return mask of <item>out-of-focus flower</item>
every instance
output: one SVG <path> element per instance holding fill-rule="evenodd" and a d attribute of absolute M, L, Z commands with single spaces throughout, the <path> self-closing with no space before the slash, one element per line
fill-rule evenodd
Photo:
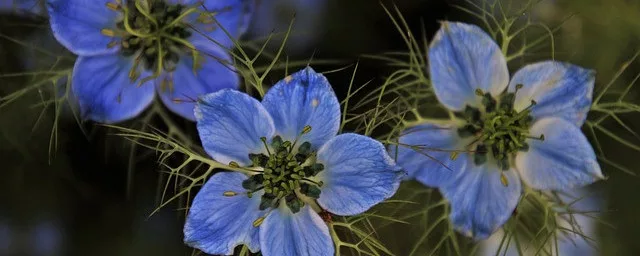
<path fill-rule="evenodd" d="M 239 79 L 230 63 L 231 59 L 225 48 L 232 45 L 231 40 L 218 25 L 222 26 L 235 38 L 243 33 L 253 8 L 253 1 L 244 0 L 207 1 L 203 4 L 197 0 L 179 1 L 171 0 L 155 1 L 139 0 L 135 1 L 113 0 L 47 0 L 52 31 L 60 43 L 79 56 L 74 68 L 72 80 L 72 89 L 78 100 L 82 117 L 101 122 L 109 123 L 122 121 L 136 116 L 150 104 L 157 92 L 166 106 L 174 112 L 193 121 L 194 99 L 203 94 L 226 88 L 238 88 Z"/>
<path fill-rule="evenodd" d="M 273 32 L 278 33 L 283 33 L 287 32 L 288 27 L 295 14 L 295 19 L 290 36 L 287 43 L 287 51 L 290 52 L 302 51 L 309 48 L 318 38 L 322 33 L 324 21 L 323 20 L 326 16 L 327 0 L 273 0 L 271 1 L 263 1 L 259 4 L 255 14 L 254 21 L 251 26 L 249 32 L 253 37 L 263 37 L 268 35 Z"/>

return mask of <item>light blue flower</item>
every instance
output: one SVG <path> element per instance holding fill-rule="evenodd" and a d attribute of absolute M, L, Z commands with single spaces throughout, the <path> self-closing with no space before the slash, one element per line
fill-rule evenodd
<path fill-rule="evenodd" d="M 225 88 L 238 88 L 239 79 L 230 63 L 231 59 L 225 48 L 219 47 L 212 39 L 226 47 L 232 46 L 231 40 L 215 22 L 214 18 L 234 37 L 238 37 L 246 28 L 253 4 L 253 0 L 225 0 L 215 1 L 179 0 L 139 1 L 116 0 L 48 0 L 47 5 L 52 30 L 58 41 L 71 51 L 79 56 L 73 71 L 72 81 L 73 91 L 78 99 L 82 117 L 105 123 L 119 122 L 136 116 L 151 103 L 156 92 L 170 110 L 188 119 L 194 120 L 193 111 L 196 97 Z"/>
<path fill-rule="evenodd" d="M 339 215 L 352 215 L 359 214 L 394 194 L 404 174 L 395 164 L 381 143 L 365 136 L 349 133 L 337 135 L 341 119 L 339 102 L 326 78 L 309 67 L 282 80 L 266 93 L 262 103 L 241 92 L 230 90 L 224 90 L 201 97 L 196 107 L 197 126 L 205 151 L 217 161 L 246 170 L 250 175 L 234 172 L 223 172 L 213 175 L 197 194 L 190 209 L 184 229 L 185 243 L 207 253 L 231 255 L 236 245 L 245 244 L 253 252 L 260 251 L 266 256 L 311 255 L 334 255 L 333 243 L 327 226 L 317 212 L 324 211 Z"/>
<path fill-rule="evenodd" d="M 521 180 L 531 188 L 543 190 L 556 190 L 583 186 L 603 178 L 593 150 L 588 141 L 579 128 L 585 121 L 591 102 L 594 83 L 594 72 L 567 63 L 548 61 L 528 65 L 517 71 L 510 81 L 505 58 L 496 43 L 481 29 L 473 25 L 459 23 L 443 22 L 428 50 L 429 68 L 434 91 L 440 103 L 453 112 L 457 118 L 446 124 L 427 123 L 409 128 L 401 135 L 396 161 L 407 170 L 410 176 L 428 186 L 437 187 L 452 206 L 451 220 L 455 227 L 466 235 L 481 239 L 488 237 L 507 221 L 518 203 L 522 191 Z"/>

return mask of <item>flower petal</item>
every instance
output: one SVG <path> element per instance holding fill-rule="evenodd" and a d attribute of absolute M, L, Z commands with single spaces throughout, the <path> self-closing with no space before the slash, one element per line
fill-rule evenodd
<path fill-rule="evenodd" d="M 260 137 L 272 138 L 275 131 L 273 121 L 266 110 L 258 101 L 246 94 L 233 90 L 225 89 L 218 92 L 202 96 L 196 105 L 195 112 L 199 134 L 205 151 L 216 160 L 225 164 L 234 161 L 242 165 L 251 164 L 248 153 L 261 153 L 265 150 Z"/>
<path fill-rule="evenodd" d="M 477 26 L 463 23 L 449 22 L 442 22 L 442 26 L 433 39 L 428 51 L 430 74 L 434 90 L 439 101 L 448 108 L 454 110 L 461 110 L 467 105 L 478 105 L 481 98 L 475 95 L 475 90 L 479 88 L 485 92 L 489 92 L 494 96 L 498 95 L 507 87 L 509 76 L 506 61 L 500 49 L 490 36 Z"/>
<path fill-rule="evenodd" d="M 545 141 L 529 140 L 529 151 L 520 153 L 515 157 L 516 165 L 525 183 L 534 188 L 542 190 L 563 190 L 587 185 L 604 178 L 594 152 L 586 137 L 581 132 L 578 127 L 561 118 L 543 118 L 533 124 L 529 131 L 534 137 L 544 133 Z"/>
<path fill-rule="evenodd" d="M 589 191 L 584 188 L 567 191 L 563 191 L 567 194 L 559 194 L 561 199 L 565 204 L 569 205 L 571 210 L 563 209 L 557 209 L 562 216 L 566 216 L 569 218 L 559 218 L 559 225 L 567 230 L 576 230 L 578 233 L 568 232 L 563 232 L 559 238 L 559 249 L 560 255 L 582 256 L 597 255 L 594 244 L 588 239 L 596 237 L 597 227 L 597 220 L 606 209 L 603 205 L 602 191 Z M 566 215 L 570 213 L 570 217 Z"/>
<path fill-rule="evenodd" d="M 140 113 L 151 103 L 155 96 L 154 89 L 151 83 L 147 83 L 140 85 L 138 81 L 131 81 L 129 77 L 129 71 L 133 65 L 133 60 L 130 58 L 123 58 L 118 55 L 108 54 L 110 55 L 86 56 L 80 56 L 76 61 L 73 72 L 72 79 L 72 89 L 78 101 L 82 117 L 104 123 L 111 123 L 118 122 L 135 117 Z M 145 70 L 140 77 L 145 77 L 149 75 Z"/>
<path fill-rule="evenodd" d="M 490 164 L 485 164 L 477 166 L 470 161 L 464 172 L 461 172 L 456 181 L 440 188 L 441 193 L 450 201 L 452 211 L 450 217 L 453 224 L 456 229 L 466 235 L 479 240 L 487 238 L 506 222 L 511 216 L 519 201 L 521 193 L 521 183 L 517 173 L 513 170 L 501 171 Z M 502 173 L 507 181 L 505 186 L 502 182 Z M 466 157 L 469 162 L 471 157 Z"/>
<path fill-rule="evenodd" d="M 107 3 L 115 3 L 115 0 L 47 0 L 47 7 L 50 18 L 51 27 L 57 40 L 68 49 L 76 55 L 94 55 L 117 52 L 120 47 L 108 47 L 108 44 L 115 38 L 102 34 L 101 29 L 114 29 L 120 12 L 112 10 L 107 7 Z"/>
<path fill-rule="evenodd" d="M 342 215 L 355 215 L 364 212 L 373 206 L 392 196 L 398 188 L 401 180 L 406 174 L 389 156 L 381 143 L 368 137 L 356 134 L 342 134 L 335 137 L 324 145 L 318 152 L 317 162 L 323 164 L 325 168 L 317 177 L 324 182 L 318 202 L 322 207 L 335 214 Z"/>
<path fill-rule="evenodd" d="M 592 99 L 595 77 L 595 71 L 582 68 L 578 66 L 566 63 L 554 61 L 546 61 L 525 66 L 515 74 L 509 86 L 509 91 L 514 92 L 517 84 L 521 84 L 524 86 L 517 92 L 514 107 L 517 110 L 521 110 L 531 105 L 531 100 L 535 100 L 538 103 L 532 107 L 532 115 L 537 118 L 552 117 L 560 117 L 578 126 L 582 126 L 586 119 Z"/>
<path fill-rule="evenodd" d="M 266 256 L 292 256 L 297 255 L 334 256 L 334 246 L 327 226 L 316 212 L 315 213 L 309 205 L 304 206 L 299 213 L 294 214 L 286 207 L 281 205 L 279 208 L 271 212 L 260 227 L 260 242 L 262 254 Z"/>
<path fill-rule="evenodd" d="M 227 48 L 233 46 L 232 38 L 236 40 L 246 31 L 254 11 L 255 0 L 219 0 L 215 1 L 205 1 L 203 10 L 213 13 L 213 16 L 224 29 L 219 28 L 215 22 L 207 22 L 203 23 L 198 21 L 199 14 L 190 15 L 187 21 L 191 23 L 195 29 L 192 40 L 200 41 L 215 45 L 211 40 L 216 42 Z M 199 0 L 188 0 L 186 4 L 196 4 Z M 229 34 L 228 36 L 224 31 L 225 29 Z"/>
<path fill-rule="evenodd" d="M 456 159 L 452 161 L 451 154 L 456 150 L 463 150 L 464 145 L 464 140 L 459 137 L 455 126 L 449 125 L 423 124 L 408 129 L 403 132 L 399 139 L 401 145 L 397 146 L 397 163 L 403 167 L 408 173 L 408 177 L 416 179 L 427 186 L 438 187 L 453 181 L 459 171 L 465 169 L 466 161 Z M 391 146 L 392 151 L 391 156 L 395 157 L 395 150 L 396 146 Z"/>
<path fill-rule="evenodd" d="M 191 120 L 195 120 L 194 111 L 195 104 L 194 99 L 196 99 L 201 95 L 214 92 L 223 89 L 237 89 L 239 85 L 239 76 L 235 73 L 235 69 L 232 65 L 226 64 L 231 62 L 229 54 L 218 47 L 213 47 L 209 44 L 206 54 L 198 55 L 205 60 L 200 68 L 194 72 L 193 65 L 193 57 L 187 54 L 182 56 L 178 63 L 175 71 L 156 80 L 156 84 L 158 92 L 165 105 L 174 112 L 185 118 Z M 172 82 L 171 88 L 166 87 Z"/>
<path fill-rule="evenodd" d="M 184 227 L 184 242 L 189 245 L 209 254 L 217 254 L 232 255 L 235 247 L 241 244 L 247 245 L 252 252 L 256 252 L 260 249 L 259 238 L 259 228 L 253 227 L 253 222 L 262 216 L 263 212 L 259 210 L 261 192 L 257 192 L 250 198 L 245 194 L 240 194 L 233 196 L 224 196 L 224 192 L 233 192 L 242 193 L 246 190 L 242 186 L 242 181 L 248 178 L 245 174 L 234 172 L 222 172 L 214 175 L 210 178 L 197 194 L 190 208 Z"/>
<path fill-rule="evenodd" d="M 301 137 L 300 141 L 306 141 L 310 142 L 313 148 L 317 149 L 336 135 L 339 129 L 341 115 L 339 102 L 334 92 L 326 78 L 321 74 L 316 73 L 312 68 L 308 67 L 287 77 L 280 81 L 266 93 L 262 103 L 273 118 L 277 133 L 284 137 L 282 139 L 294 140 L 303 130 L 306 125 L 311 126 L 312 130 Z"/>

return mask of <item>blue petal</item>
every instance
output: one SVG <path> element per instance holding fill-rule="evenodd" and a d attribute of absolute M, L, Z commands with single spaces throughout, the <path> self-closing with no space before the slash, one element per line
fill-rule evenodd
<path fill-rule="evenodd" d="M 197 128 L 205 151 L 216 160 L 225 164 L 234 161 L 242 165 L 251 164 L 248 153 L 261 153 L 266 152 L 260 137 L 272 138 L 275 131 L 273 121 L 266 110 L 258 101 L 246 94 L 233 90 L 225 89 L 218 92 L 206 95 L 199 99 L 195 109 L 195 114 L 197 122 Z"/>
<path fill-rule="evenodd" d="M 50 24 L 55 36 L 58 41 L 76 55 L 95 55 L 109 53 L 113 53 L 119 50 L 118 46 L 109 48 L 107 45 L 115 39 L 112 37 L 106 36 L 101 33 L 101 29 L 115 29 L 118 17 L 120 12 L 109 9 L 106 4 L 111 2 L 115 4 L 115 0 L 47 0 L 47 7 L 50 17 Z"/>
<path fill-rule="evenodd" d="M 507 86 L 509 77 L 506 61 L 500 49 L 490 36 L 474 25 L 452 22 L 442 22 L 442 26 L 433 39 L 428 52 L 431 79 L 436 96 L 443 105 L 453 110 L 461 110 L 466 105 L 478 105 L 481 98 L 475 95 L 475 90 L 479 88 L 497 97 Z"/>
<path fill-rule="evenodd" d="M 80 56 L 77 60 L 74 67 L 72 78 L 72 88 L 73 92 L 77 98 L 80 108 L 81 116 L 98 122 L 109 123 L 118 122 L 135 117 L 141 112 L 151 103 L 154 98 L 154 86 L 150 83 L 145 83 L 140 86 L 138 81 L 131 81 L 129 77 L 129 71 L 133 65 L 133 59 L 109 54 L 111 55 L 87 56 Z M 149 76 L 148 72 L 143 71 L 140 77 L 143 78 Z"/>
<path fill-rule="evenodd" d="M 294 214 L 286 207 L 281 205 L 281 207 L 271 212 L 260 227 L 260 245 L 262 254 L 266 256 L 291 256 L 302 255 L 325 256 L 334 256 L 334 251 L 333 243 L 327 226 L 319 216 L 309 205 L 304 206 L 299 213 Z"/>
<path fill-rule="evenodd" d="M 207 42 L 215 45 L 211 40 L 216 42 L 227 48 L 233 46 L 232 38 L 236 40 L 245 32 L 250 22 L 254 10 L 255 0 L 219 0 L 215 1 L 205 1 L 203 10 L 214 13 L 213 16 L 224 29 L 221 29 L 215 22 L 209 23 L 202 23 L 197 21 L 199 14 L 196 13 L 187 17 L 187 22 L 191 23 L 195 29 L 192 36 L 191 41 L 196 41 Z M 193 4 L 198 4 L 199 0 L 184 1 L 186 5 Z M 224 31 L 225 29 L 229 34 L 228 36 Z"/>
<path fill-rule="evenodd" d="M 565 191 L 569 195 L 560 194 L 560 197 L 565 204 L 570 205 L 571 212 L 580 212 L 572 214 L 570 217 L 560 219 L 560 225 L 565 228 L 576 231 L 578 233 L 568 232 L 563 232 L 559 242 L 559 249 L 560 255 L 577 256 L 584 256 L 597 255 L 597 251 L 591 241 L 587 240 L 583 235 L 589 238 L 595 238 L 597 229 L 597 225 L 596 221 L 599 217 L 599 213 L 605 210 L 602 204 L 602 195 L 599 193 L 594 194 L 585 189 L 575 189 L 577 190 Z M 566 213 L 568 211 L 562 211 Z"/>
<path fill-rule="evenodd" d="M 525 183 L 534 188 L 542 190 L 563 190 L 587 185 L 604 178 L 594 152 L 586 137 L 581 132 L 577 126 L 561 118 L 544 118 L 534 123 L 530 130 L 531 136 L 538 136 L 544 133 L 545 141 L 529 140 L 529 151 L 519 153 L 516 157 L 516 165 Z"/>
<path fill-rule="evenodd" d="M 399 187 L 399 183 L 406 173 L 399 168 L 389 156 L 381 143 L 368 137 L 356 134 L 342 134 L 335 137 L 324 145 L 318 152 L 317 162 L 323 164 L 325 168 L 317 177 L 324 182 L 318 202 L 323 208 L 335 214 L 342 215 L 354 215 L 359 214 L 393 195 Z"/>
<path fill-rule="evenodd" d="M 520 255 L 518 251 L 516 242 L 512 241 L 507 244 L 503 239 L 506 234 L 503 231 L 499 230 L 488 238 L 478 243 L 479 249 L 477 255 L 482 256 L 491 256 L 500 255 L 513 256 Z M 537 250 L 533 246 L 529 247 L 527 243 L 524 247 L 533 250 Z M 526 249 L 523 249 L 523 252 L 526 253 Z M 559 255 L 564 255 L 563 253 Z"/>
<path fill-rule="evenodd" d="M 537 118 L 552 117 L 560 117 L 578 126 L 582 126 L 586 119 L 591 104 L 595 78 L 595 71 L 582 68 L 578 66 L 566 63 L 553 61 L 547 61 L 525 66 L 514 75 L 509 87 L 509 91 L 514 92 L 516 84 L 523 84 L 522 89 L 518 90 L 514 106 L 516 110 L 521 110 L 531 105 L 531 100 L 535 100 L 537 103 L 532 109 L 532 115 Z"/>
<path fill-rule="evenodd" d="M 182 56 L 174 72 L 167 74 L 156 80 L 156 85 L 161 98 L 166 106 L 174 112 L 189 120 L 195 120 L 194 111 L 195 103 L 195 99 L 202 95 L 218 91 L 222 89 L 237 89 L 239 85 L 239 78 L 233 66 L 228 64 L 231 60 L 228 53 L 217 47 L 212 47 L 210 43 L 205 55 L 201 53 L 200 58 L 204 58 L 204 62 L 201 67 L 194 72 L 193 65 L 193 58 L 189 53 Z M 169 83 L 164 81 L 173 81 L 172 88 L 167 88 Z"/>
<path fill-rule="evenodd" d="M 485 239 L 493 233 L 509 219 L 517 205 L 521 194 L 521 183 L 516 172 L 513 170 L 501 171 L 491 164 L 484 164 L 479 166 L 475 166 L 469 156 L 464 158 L 468 161 L 470 161 L 465 171 L 460 173 L 455 182 L 450 183 L 446 186 L 439 188 L 444 196 L 450 202 L 452 211 L 450 217 L 455 228 L 462 233 L 468 236 L 473 237 L 477 240 Z M 504 174 L 507 180 L 506 186 L 502 183 L 501 174 Z"/>
<path fill-rule="evenodd" d="M 302 131 L 307 124 L 313 129 L 308 133 L 302 136 L 300 140 L 310 142 L 315 150 L 318 148 L 336 135 L 339 129 L 341 115 L 339 102 L 334 92 L 326 78 L 321 74 L 316 73 L 312 68 L 308 67 L 293 74 L 280 81 L 266 93 L 262 103 L 272 116 L 274 121 L 277 133 L 283 136 L 283 139 L 294 140 Z"/>
<path fill-rule="evenodd" d="M 260 248 L 259 239 L 259 228 L 253 227 L 253 222 L 264 214 L 259 209 L 260 200 L 262 192 L 257 192 L 250 199 L 245 193 L 233 196 L 223 196 L 224 192 L 230 191 L 240 193 L 246 191 L 242 187 L 242 181 L 248 178 L 245 174 L 234 172 L 221 172 L 212 176 L 197 194 L 189 210 L 184 229 L 184 242 L 189 245 L 209 254 L 217 254 L 232 255 L 234 249 L 237 245 L 244 244 L 253 252 L 257 252 Z"/>
<path fill-rule="evenodd" d="M 452 125 L 423 124 L 418 126 L 412 127 L 404 131 L 399 139 L 399 144 L 397 152 L 397 163 L 403 167 L 408 173 L 410 178 L 415 178 L 426 186 L 437 187 L 450 183 L 459 171 L 465 168 L 466 162 L 457 158 L 451 159 L 452 152 L 459 150 L 464 150 L 465 141 L 457 135 L 457 129 Z M 391 146 L 392 151 L 391 156 L 395 157 L 395 150 L 396 146 Z M 466 153 L 458 153 L 462 156 Z"/>

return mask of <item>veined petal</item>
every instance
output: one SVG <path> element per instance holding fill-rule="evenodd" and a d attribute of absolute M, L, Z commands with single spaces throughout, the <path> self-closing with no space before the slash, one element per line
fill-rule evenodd
<path fill-rule="evenodd" d="M 334 92 L 326 78 L 321 74 L 316 73 L 312 68 L 308 67 L 280 81 L 267 92 L 262 103 L 273 118 L 277 133 L 284 137 L 282 139 L 293 141 L 303 130 L 308 125 L 312 127 L 311 131 L 301 137 L 299 141 L 306 141 L 310 142 L 313 148 L 317 149 L 336 135 L 339 129 L 341 115 L 339 102 Z"/>
<path fill-rule="evenodd" d="M 524 182 L 531 187 L 542 190 L 563 190 L 587 185 L 604 178 L 594 152 L 586 137 L 581 132 L 577 126 L 561 118 L 543 118 L 534 123 L 529 132 L 534 136 L 544 134 L 544 141 L 534 140 L 527 141 L 530 149 L 526 152 L 520 152 L 516 157 L 516 166 Z"/>
<path fill-rule="evenodd" d="M 446 186 L 440 187 L 440 190 L 444 196 L 450 202 L 452 211 L 450 217 L 455 228 L 462 233 L 478 240 L 487 238 L 506 222 L 511 216 L 519 201 L 521 193 L 521 182 L 515 170 L 502 171 L 498 169 L 490 164 L 484 164 L 479 166 L 475 166 L 470 157 L 465 157 L 469 163 L 465 171 L 460 173 L 455 182 L 450 183 Z"/>
<path fill-rule="evenodd" d="M 187 17 L 187 21 L 192 24 L 197 31 L 193 32 L 193 36 L 192 40 L 205 42 L 211 44 L 216 45 L 212 40 L 227 48 L 233 46 L 233 39 L 237 40 L 246 30 L 251 20 L 254 10 L 255 0 L 218 0 L 214 1 L 205 1 L 203 9 L 211 14 L 210 16 L 214 18 L 224 30 L 219 27 L 213 20 L 205 16 L 207 21 L 202 22 L 198 19 L 200 15 L 196 13 Z M 186 0 L 184 4 L 188 5 L 197 3 L 202 0 Z M 228 36 L 224 31 L 225 29 L 229 34 Z"/>
<path fill-rule="evenodd" d="M 586 119 L 592 100 L 595 77 L 595 71 L 582 68 L 578 66 L 566 63 L 554 61 L 546 61 L 525 66 L 515 74 L 509 86 L 509 91 L 513 92 L 518 84 L 524 85 L 517 93 L 514 108 L 519 111 L 526 108 L 530 105 L 532 100 L 536 100 L 537 104 L 531 108 L 532 114 L 535 118 L 553 117 L 560 117 L 578 126 L 582 126 Z"/>
<path fill-rule="evenodd" d="M 189 245 L 209 254 L 217 254 L 232 255 L 235 247 L 242 244 L 247 245 L 251 252 L 256 252 L 260 249 L 259 236 L 259 228 L 253 227 L 253 222 L 264 214 L 259 208 L 262 191 L 254 193 L 251 198 L 244 194 L 245 190 L 242 186 L 242 181 L 248 178 L 245 174 L 234 172 L 221 172 L 212 176 L 197 194 L 189 210 L 184 229 L 184 242 Z M 236 196 L 225 196 L 224 192 L 237 192 Z"/>
<path fill-rule="evenodd" d="M 467 105 L 480 105 L 480 98 L 475 94 L 475 90 L 480 89 L 497 97 L 506 87 L 509 81 L 509 76 L 506 61 L 500 49 L 490 36 L 477 26 L 463 23 L 451 22 L 442 22 L 442 26 L 433 39 L 428 51 L 429 69 L 434 90 L 439 101 L 448 108 L 454 110 L 461 110 Z"/>
<path fill-rule="evenodd" d="M 356 134 L 342 134 L 335 137 L 324 145 L 318 152 L 317 162 L 323 164 L 325 168 L 317 177 L 324 182 L 318 202 L 324 208 L 330 212 L 340 215 L 355 215 L 364 212 L 373 206 L 392 196 L 398 188 L 401 180 L 406 174 L 389 156 L 381 143 L 368 137 Z"/>
<path fill-rule="evenodd" d="M 218 92 L 202 96 L 198 101 L 194 110 L 197 123 L 197 128 L 205 151 L 214 159 L 222 163 L 227 164 L 234 161 L 242 165 L 251 164 L 248 153 L 261 153 L 265 151 L 261 137 L 272 138 L 275 132 L 273 121 L 260 102 L 246 94 L 233 90 L 225 89 Z"/>
<path fill-rule="evenodd" d="M 116 26 L 117 18 L 121 13 L 108 8 L 106 3 L 115 3 L 115 0 L 47 0 L 47 7 L 50 18 L 51 27 L 57 40 L 68 49 L 75 54 L 80 55 L 95 55 L 109 53 L 113 53 L 119 50 L 119 46 L 107 47 L 115 38 L 102 33 L 102 29 L 114 29 Z"/>
<path fill-rule="evenodd" d="M 281 205 L 279 208 L 271 212 L 260 227 L 260 248 L 263 255 L 268 256 L 293 256 L 302 255 L 333 256 L 335 251 L 331 237 L 327 226 L 320 217 L 309 205 L 305 205 L 300 212 L 294 214 L 285 206 Z"/>
<path fill-rule="evenodd" d="M 460 150 L 464 150 L 464 140 L 458 136 L 456 127 L 452 125 L 423 124 L 406 129 L 402 134 L 399 139 L 400 144 L 397 148 L 397 163 L 405 169 L 408 173 L 408 177 L 416 179 L 427 186 L 438 187 L 453 181 L 457 174 L 465 168 L 467 161 L 459 160 L 457 156 L 452 158 L 452 153 Z M 395 150 L 396 146 L 391 145 L 391 156 L 395 157 Z M 458 157 L 463 157 L 466 153 L 460 152 Z"/>
<path fill-rule="evenodd" d="M 152 101 L 155 95 L 152 83 L 139 84 L 139 79 L 151 75 L 145 71 L 141 71 L 140 78 L 134 81 L 130 80 L 129 73 L 134 64 L 133 58 L 126 58 L 113 54 L 108 55 L 88 56 L 80 56 L 76 61 L 73 72 L 72 79 L 72 90 L 77 98 L 79 104 L 82 117 L 104 123 L 115 123 L 135 117 L 147 107 Z"/>
<path fill-rule="evenodd" d="M 235 69 L 231 64 L 231 59 L 228 53 L 217 47 L 211 47 L 210 43 L 205 54 L 197 55 L 204 60 L 199 68 L 194 70 L 193 62 L 193 58 L 189 53 L 182 56 L 177 65 L 176 70 L 169 74 L 165 74 L 160 78 L 156 80 L 156 86 L 159 94 L 165 105 L 174 112 L 185 118 L 191 120 L 195 120 L 194 111 L 195 104 L 194 100 L 200 96 L 208 93 L 212 93 L 224 89 L 237 89 L 239 85 L 239 76 L 235 73 Z"/>

